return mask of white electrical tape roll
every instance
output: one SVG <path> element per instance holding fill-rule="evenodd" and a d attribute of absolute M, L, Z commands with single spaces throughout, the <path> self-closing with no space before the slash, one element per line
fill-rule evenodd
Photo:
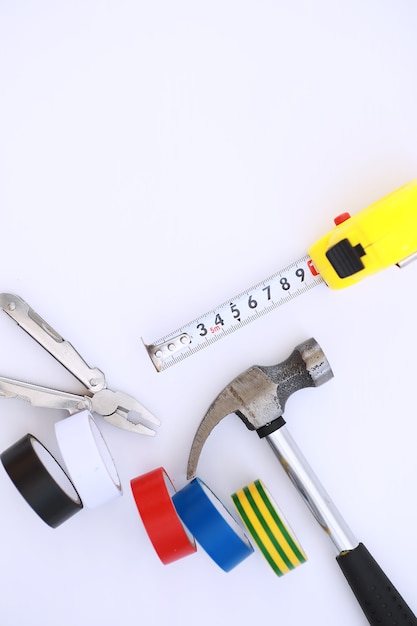
<path fill-rule="evenodd" d="M 79 494 L 84 505 L 89 508 L 94 508 L 114 499 L 122 493 L 121 483 L 114 463 L 108 448 L 89 410 L 83 410 L 55 423 L 55 431 L 61 453 L 68 472 Z"/>

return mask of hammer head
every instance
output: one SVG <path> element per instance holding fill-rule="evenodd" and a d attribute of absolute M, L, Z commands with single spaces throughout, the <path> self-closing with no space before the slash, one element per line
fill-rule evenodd
<path fill-rule="evenodd" d="M 333 373 L 324 353 L 315 339 L 311 338 L 297 346 L 289 357 L 280 364 L 269 366 L 253 366 L 245 371 L 228 384 L 212 403 L 199 425 L 192 444 L 187 467 L 187 478 L 190 479 L 195 476 L 198 462 L 204 443 L 215 426 L 226 416 L 235 412 L 250 430 L 256 430 L 261 437 L 271 433 L 285 423 L 282 418 L 286 402 L 290 395 L 304 387 L 317 387 L 331 379 Z"/>

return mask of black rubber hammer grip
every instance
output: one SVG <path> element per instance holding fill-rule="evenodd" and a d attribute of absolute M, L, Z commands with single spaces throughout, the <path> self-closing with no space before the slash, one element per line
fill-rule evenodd
<path fill-rule="evenodd" d="M 417 626 L 417 619 L 410 608 L 364 545 L 360 543 L 356 548 L 339 555 L 336 559 L 371 626 Z"/>

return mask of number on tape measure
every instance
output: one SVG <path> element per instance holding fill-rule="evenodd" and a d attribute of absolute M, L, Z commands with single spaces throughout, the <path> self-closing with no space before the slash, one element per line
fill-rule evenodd
<path fill-rule="evenodd" d="M 150 344 L 144 344 L 157 371 L 161 371 L 175 364 L 248 324 L 317 285 L 323 281 L 308 255 L 290 265 L 257 284 L 175 331 Z"/>

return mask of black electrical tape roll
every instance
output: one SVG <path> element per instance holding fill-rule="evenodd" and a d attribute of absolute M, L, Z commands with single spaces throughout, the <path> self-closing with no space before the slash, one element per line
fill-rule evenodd
<path fill-rule="evenodd" d="M 55 528 L 67 520 L 84 507 L 74 486 L 60 465 L 38 439 L 31 434 L 27 434 L 3 452 L 0 457 L 5 469 L 15 486 L 34 511 L 50 526 Z M 47 465 L 67 484 L 67 490 L 60 486 L 48 469 Z M 72 495 L 67 492 L 71 489 Z"/>

